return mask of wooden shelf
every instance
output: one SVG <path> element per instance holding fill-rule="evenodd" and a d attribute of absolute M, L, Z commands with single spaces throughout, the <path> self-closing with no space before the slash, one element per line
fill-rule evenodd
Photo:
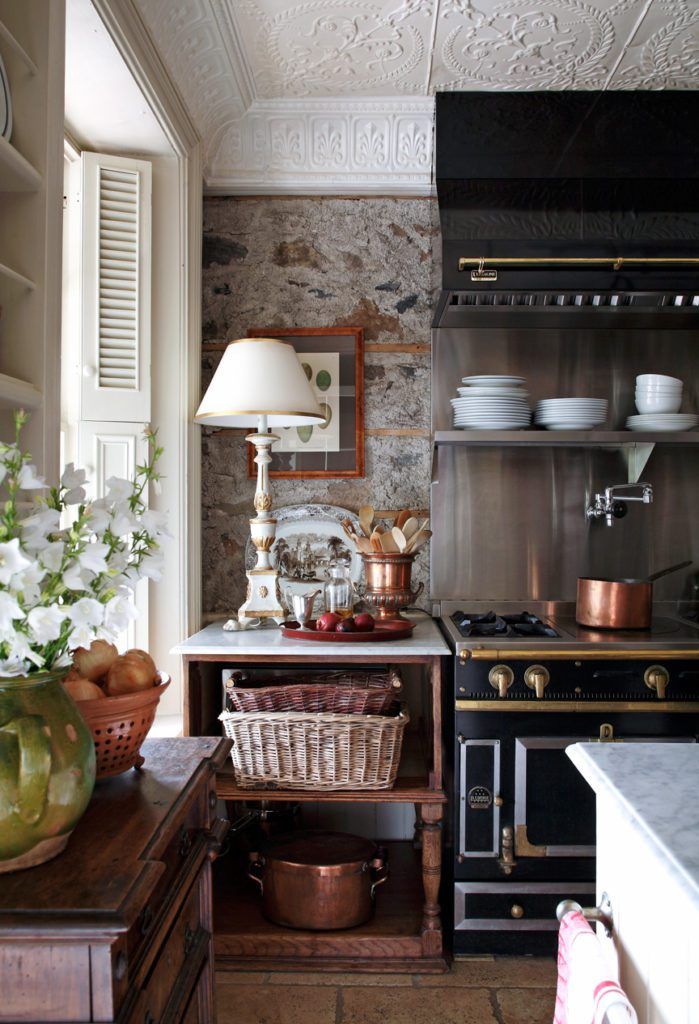
<path fill-rule="evenodd" d="M 36 286 L 33 281 L 5 264 L 0 263 L 0 277 L 4 277 L 8 280 L 15 284 L 30 290 L 34 290 Z"/>
<path fill-rule="evenodd" d="M 260 968 L 267 970 L 348 970 L 434 973 L 446 971 L 447 964 L 441 952 L 425 956 L 421 931 L 424 898 L 422 890 L 420 854 L 408 841 L 388 843 L 389 880 L 377 890 L 375 915 L 367 924 L 343 931 L 317 932 L 286 928 L 267 921 L 262 915 L 259 888 L 247 879 L 245 860 L 231 855 L 222 857 L 214 864 L 214 945 L 217 968 L 225 970 Z"/>
<path fill-rule="evenodd" d="M 35 75 L 39 72 L 35 63 L 24 48 L 0 19 L 0 38 L 23 62 L 31 74 Z"/>
<path fill-rule="evenodd" d="M 19 152 L 10 142 L 0 136 L 0 192 L 29 192 L 36 191 L 41 187 L 42 176 Z"/>
<path fill-rule="evenodd" d="M 634 446 L 640 444 L 699 445 L 699 431 L 669 432 L 636 432 L 628 430 L 614 431 L 581 431 L 577 430 L 563 431 L 531 430 L 507 431 L 465 430 L 435 431 L 434 438 L 435 445 L 450 446 L 528 446 L 551 447 L 561 446 L 570 447 L 591 447 L 614 448 Z"/>
<path fill-rule="evenodd" d="M 38 408 L 42 401 L 42 393 L 31 384 L 22 380 L 2 374 L 0 374 L 0 409 L 13 408 Z"/>
<path fill-rule="evenodd" d="M 430 803 L 445 804 L 447 799 L 444 791 L 427 788 L 425 777 L 400 776 L 392 789 L 328 791 L 314 790 L 244 789 L 236 785 L 232 766 L 217 774 L 217 791 L 219 798 L 226 800 L 249 801 L 263 800 L 277 802 L 349 802 L 380 803 Z"/>

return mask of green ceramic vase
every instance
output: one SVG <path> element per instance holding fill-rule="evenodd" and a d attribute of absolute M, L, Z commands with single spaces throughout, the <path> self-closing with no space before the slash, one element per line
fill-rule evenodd
<path fill-rule="evenodd" d="M 26 677 L 0 678 L 0 874 L 34 866 L 52 858 L 62 852 L 74 827 L 86 809 L 95 784 L 95 753 L 92 737 L 76 706 L 61 684 L 65 671 Z"/>

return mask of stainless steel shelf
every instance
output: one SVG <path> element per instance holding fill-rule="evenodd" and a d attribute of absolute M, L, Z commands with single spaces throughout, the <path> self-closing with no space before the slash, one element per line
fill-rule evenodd
<path fill-rule="evenodd" d="M 635 432 L 627 430 L 615 431 L 553 431 L 528 429 L 491 431 L 483 430 L 458 430 L 436 431 L 434 435 L 434 445 L 471 446 L 514 446 L 615 448 L 654 444 L 681 446 L 699 445 L 699 431 L 671 432 Z"/>

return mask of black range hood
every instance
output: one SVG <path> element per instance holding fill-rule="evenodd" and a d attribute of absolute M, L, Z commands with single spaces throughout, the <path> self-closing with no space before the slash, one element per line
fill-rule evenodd
<path fill-rule="evenodd" d="M 699 91 L 545 92 L 487 92 L 441 93 L 436 96 L 436 173 L 443 243 L 443 281 L 445 289 L 534 289 L 551 287 L 596 290 L 694 290 L 699 283 L 699 243 Z"/>

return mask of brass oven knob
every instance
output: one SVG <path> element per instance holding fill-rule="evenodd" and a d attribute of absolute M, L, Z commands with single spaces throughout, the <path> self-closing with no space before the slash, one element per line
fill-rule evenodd
<path fill-rule="evenodd" d="M 650 689 L 655 691 L 658 699 L 664 699 L 666 695 L 666 691 L 669 681 L 669 672 L 663 665 L 652 665 L 645 670 L 644 677 L 645 685 Z"/>
<path fill-rule="evenodd" d="M 532 665 L 525 670 L 524 677 L 525 683 L 529 689 L 535 690 L 537 699 L 543 699 L 545 689 L 548 685 L 550 680 L 550 673 L 543 665 Z"/>
<path fill-rule="evenodd" d="M 507 691 L 514 681 L 514 671 L 508 666 L 500 664 L 493 667 L 490 671 L 488 677 L 489 682 L 492 687 L 498 690 L 499 697 L 504 699 L 507 695 Z"/>
<path fill-rule="evenodd" d="M 522 906 L 518 904 L 513 904 L 510 911 L 512 918 L 519 919 L 524 916 L 524 910 Z"/>

